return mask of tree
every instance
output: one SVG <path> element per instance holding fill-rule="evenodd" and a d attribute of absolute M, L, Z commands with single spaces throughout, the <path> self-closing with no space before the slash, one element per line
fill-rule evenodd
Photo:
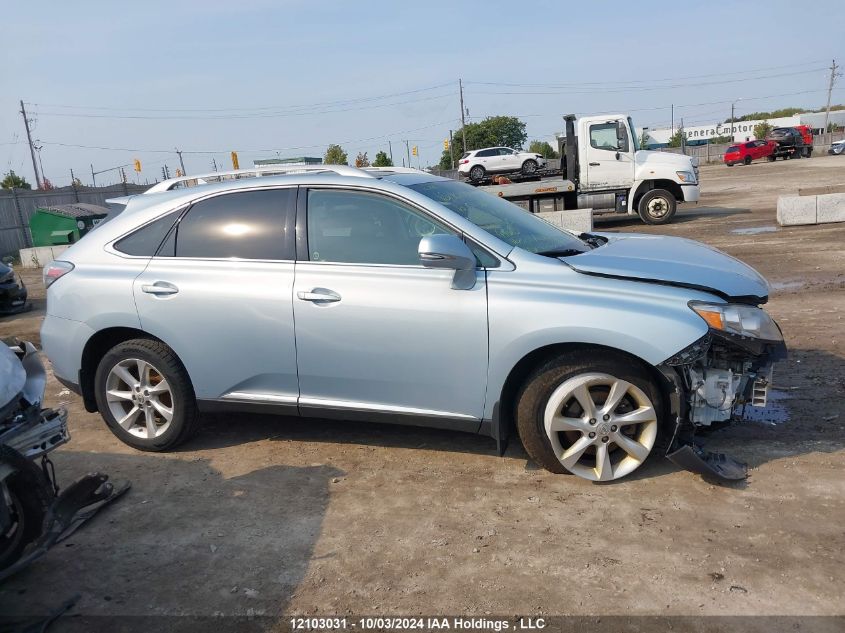
<path fill-rule="evenodd" d="M 375 167 L 392 167 L 393 163 L 387 154 L 383 151 L 378 151 L 372 164 Z"/>
<path fill-rule="evenodd" d="M 359 152 L 355 160 L 355 166 L 359 168 L 365 167 L 369 167 L 370 163 L 368 157 L 367 152 L 362 152 L 364 153 Z"/>
<path fill-rule="evenodd" d="M 647 150 L 650 138 L 647 131 L 643 130 L 640 140 L 640 145 L 639 150 Z"/>
<path fill-rule="evenodd" d="M 10 170 L 0 184 L 3 189 L 11 189 L 15 188 L 22 189 L 31 189 L 31 185 L 26 181 L 24 177 L 18 175 L 12 170 Z"/>
<path fill-rule="evenodd" d="M 670 138 L 668 142 L 668 147 L 673 148 L 677 148 L 681 147 L 684 141 L 685 136 L 685 132 L 683 128 L 679 128 Z"/>
<path fill-rule="evenodd" d="M 561 157 L 547 141 L 534 140 L 529 144 L 528 151 L 542 155 L 545 159 L 557 159 Z"/>
<path fill-rule="evenodd" d="M 464 147 L 463 143 L 464 133 L 466 136 L 466 151 L 488 147 L 502 146 L 520 150 L 527 139 L 526 124 L 516 117 L 508 116 L 493 116 L 476 123 L 470 123 L 458 130 L 453 136 L 454 149 L 456 156 L 460 156 Z M 451 169 L 451 150 L 444 149 L 440 162 L 441 169 Z"/>
<path fill-rule="evenodd" d="M 329 165 L 348 165 L 348 158 L 347 154 L 342 147 L 336 144 L 330 144 L 328 147 L 324 156 L 323 163 Z"/>
<path fill-rule="evenodd" d="M 756 139 L 765 139 L 771 131 L 773 129 L 771 124 L 768 123 L 768 121 L 763 121 L 753 127 L 753 134 Z"/>

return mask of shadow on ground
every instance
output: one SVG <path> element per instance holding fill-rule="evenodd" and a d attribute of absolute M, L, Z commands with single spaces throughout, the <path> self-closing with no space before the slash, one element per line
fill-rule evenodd
<path fill-rule="evenodd" d="M 126 496 L 102 511 L 89 524 L 27 569 L 0 586 L 0 611 L 7 619 L 44 615 L 75 594 L 82 595 L 71 613 L 105 619 L 117 616 L 234 615 L 281 616 L 307 570 L 328 505 L 331 480 L 345 473 L 327 466 L 295 467 L 276 465 L 226 479 L 204 459 L 185 459 L 138 453 L 128 455 L 66 451 L 57 454 L 56 467 L 62 483 L 87 471 L 98 470 L 132 481 L 133 487 Z"/>
<path fill-rule="evenodd" d="M 681 224 L 701 219 L 747 214 L 751 214 L 751 210 L 747 208 L 707 207 L 699 207 L 693 206 L 688 208 L 680 207 L 670 224 Z M 594 222 L 595 230 L 600 231 L 617 227 L 622 227 L 642 225 L 642 220 L 636 215 L 623 215 L 621 216 L 607 216 L 597 217 Z"/>

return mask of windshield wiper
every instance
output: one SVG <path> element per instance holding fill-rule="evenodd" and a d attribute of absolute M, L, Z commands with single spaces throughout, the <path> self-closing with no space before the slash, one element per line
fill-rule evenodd
<path fill-rule="evenodd" d="M 571 249 L 553 249 L 537 252 L 536 254 L 543 256 L 552 257 L 563 257 L 581 254 L 587 251 L 569 248 Z"/>

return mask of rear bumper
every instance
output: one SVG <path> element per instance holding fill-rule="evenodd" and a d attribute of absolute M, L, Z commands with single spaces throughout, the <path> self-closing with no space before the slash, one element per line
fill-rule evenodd
<path fill-rule="evenodd" d="M 59 382 L 78 393 L 78 384 L 82 355 L 85 345 L 94 332 L 87 324 L 47 314 L 41 327 L 41 341 L 43 350 L 51 362 L 54 374 Z"/>

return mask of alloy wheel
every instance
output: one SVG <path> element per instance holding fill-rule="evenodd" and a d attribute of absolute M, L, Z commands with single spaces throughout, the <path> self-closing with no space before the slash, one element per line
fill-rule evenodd
<path fill-rule="evenodd" d="M 648 457 L 655 443 L 658 429 L 657 413 L 649 397 L 636 385 L 608 374 L 588 373 L 570 378 L 557 387 L 548 399 L 544 414 L 544 428 L 555 454 L 561 463 L 569 472 L 591 481 L 611 481 L 628 475 L 640 466 Z"/>
<path fill-rule="evenodd" d="M 128 432 L 140 438 L 151 439 L 158 437 L 167 431 L 173 418 L 173 397 L 171 389 L 164 375 L 149 362 L 135 358 L 121 360 L 109 372 L 106 382 L 106 398 L 111 413 L 119 426 Z"/>

